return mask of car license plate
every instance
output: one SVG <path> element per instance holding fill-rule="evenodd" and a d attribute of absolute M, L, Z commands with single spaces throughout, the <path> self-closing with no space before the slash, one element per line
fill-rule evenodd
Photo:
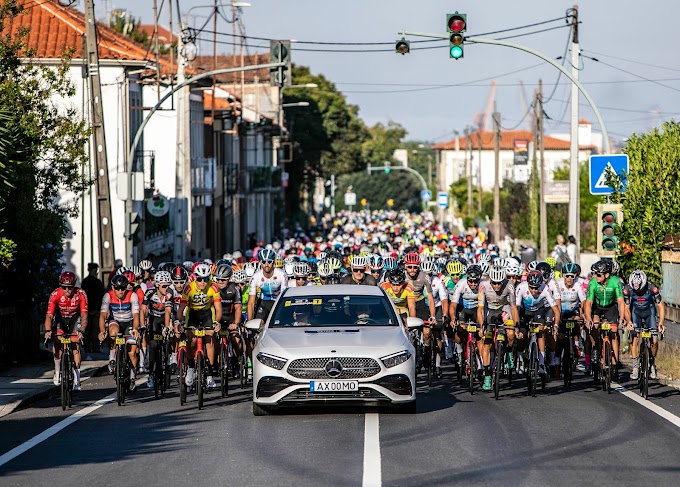
<path fill-rule="evenodd" d="M 646 332 L 642 331 L 641 334 L 642 338 L 651 338 L 651 332 Z"/>
<path fill-rule="evenodd" d="M 358 391 L 358 381 L 325 381 L 310 381 L 310 392 L 354 392 Z"/>

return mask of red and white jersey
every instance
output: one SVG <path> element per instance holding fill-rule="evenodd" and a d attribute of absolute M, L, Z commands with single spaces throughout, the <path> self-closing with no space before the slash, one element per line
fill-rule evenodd
<path fill-rule="evenodd" d="M 79 288 L 75 288 L 71 298 L 66 297 L 62 288 L 59 288 L 51 293 L 48 305 L 47 313 L 55 317 L 55 313 L 57 310 L 62 318 L 71 318 L 78 315 L 87 314 L 88 310 L 87 297 L 84 291 Z"/>

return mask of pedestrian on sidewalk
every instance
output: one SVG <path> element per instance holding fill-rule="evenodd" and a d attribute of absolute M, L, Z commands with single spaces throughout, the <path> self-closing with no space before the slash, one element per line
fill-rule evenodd
<path fill-rule="evenodd" d="M 101 307 L 102 299 L 106 289 L 102 280 L 98 278 L 99 266 L 97 263 L 89 263 L 87 267 L 88 272 L 88 276 L 82 279 L 81 288 L 86 292 L 88 303 L 88 323 L 98 323 L 99 319 L 99 311 Z M 98 337 L 98 328 L 95 326 L 88 327 L 84 342 L 84 348 L 87 353 L 100 352 Z"/>

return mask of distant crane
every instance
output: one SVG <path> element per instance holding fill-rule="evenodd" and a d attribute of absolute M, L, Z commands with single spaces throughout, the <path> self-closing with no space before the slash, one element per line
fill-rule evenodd
<path fill-rule="evenodd" d="M 492 119 L 491 115 L 493 110 L 493 105 L 495 101 L 495 96 L 497 87 L 497 83 L 494 79 L 491 86 L 484 112 L 480 112 L 475 115 L 474 119 L 474 123 L 478 130 L 482 132 L 490 130 L 490 126 Z"/>

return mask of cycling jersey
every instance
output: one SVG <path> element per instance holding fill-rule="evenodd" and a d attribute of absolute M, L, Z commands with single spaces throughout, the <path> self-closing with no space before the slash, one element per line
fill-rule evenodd
<path fill-rule="evenodd" d="M 109 290 L 103 297 L 100 313 L 106 313 L 109 320 L 113 320 L 120 323 L 125 323 L 132 322 L 134 314 L 139 314 L 140 307 L 137 293 L 129 290 L 126 292 L 122 299 L 118 299 L 113 290 Z"/>
<path fill-rule="evenodd" d="M 215 302 L 221 302 L 220 292 L 215 284 L 208 284 L 204 290 L 199 290 L 195 281 L 193 281 L 186 285 L 182 293 L 181 304 L 183 304 L 193 311 L 198 310 L 210 310 Z"/>
<path fill-rule="evenodd" d="M 598 284 L 596 278 L 592 278 L 589 283 L 586 295 L 586 300 L 592 301 L 595 307 L 609 307 L 616 303 L 618 299 L 623 297 L 623 289 L 617 276 L 610 276 L 606 283 L 604 285 Z"/>
<path fill-rule="evenodd" d="M 552 296 L 555 301 L 560 300 L 560 293 L 556 284 L 556 282 L 554 279 L 550 279 L 546 284 Z"/>
<path fill-rule="evenodd" d="M 71 298 L 66 297 L 62 288 L 59 288 L 51 293 L 48 304 L 47 314 L 54 316 L 59 316 L 67 319 L 79 316 L 88 313 L 87 295 L 81 288 L 75 288 Z"/>
<path fill-rule="evenodd" d="M 379 285 L 394 303 L 399 314 L 408 314 L 408 300 L 415 300 L 415 296 L 413 288 L 409 283 L 406 283 L 398 294 L 394 291 L 390 282 L 386 281 Z"/>
<path fill-rule="evenodd" d="M 635 293 L 627 284 L 623 289 L 623 293 L 624 301 L 627 306 L 630 306 L 632 311 L 641 310 L 648 310 L 651 308 L 655 308 L 656 305 L 662 302 L 662 298 L 658 287 L 649 281 L 641 294 Z"/>
<path fill-rule="evenodd" d="M 281 293 L 287 286 L 287 278 L 283 270 L 275 267 L 271 277 L 267 278 L 261 269 L 255 273 L 250 283 L 249 296 L 256 296 L 262 301 L 275 301 Z"/>
<path fill-rule="evenodd" d="M 240 288 L 235 284 L 231 282 L 224 288 L 220 290 L 220 294 L 222 306 L 222 315 L 221 320 L 230 324 L 235 321 L 235 305 L 242 305 Z"/>
<path fill-rule="evenodd" d="M 422 301 L 424 298 L 424 294 L 426 291 L 429 296 L 433 294 L 432 290 L 431 281 L 430 277 L 426 274 L 424 272 L 420 271 L 418 275 L 413 279 L 406 273 L 407 280 L 411 285 L 413 289 L 414 294 L 416 301 Z"/>
<path fill-rule="evenodd" d="M 521 282 L 516 289 L 516 305 L 527 312 L 534 313 L 545 308 L 555 306 L 556 302 L 552 294 L 546 284 L 542 284 L 536 295 L 532 294 L 532 293 L 527 282 Z"/>
<path fill-rule="evenodd" d="M 165 316 L 165 312 L 167 308 L 172 308 L 173 300 L 173 296 L 170 291 L 161 297 L 155 289 L 149 289 L 144 296 L 143 304 L 148 307 L 149 317 L 162 318 Z"/>
<path fill-rule="evenodd" d="M 555 282 L 557 287 L 561 301 L 561 310 L 564 312 L 574 312 L 578 310 L 581 303 L 585 301 L 586 295 L 580 283 L 576 279 L 570 288 L 566 286 L 564 279 L 560 279 Z"/>
<path fill-rule="evenodd" d="M 514 284 L 505 279 L 499 295 L 492 287 L 490 281 L 480 283 L 478 295 L 478 307 L 485 307 L 490 310 L 495 311 L 499 310 L 508 305 L 515 305 L 515 291 Z"/>
<path fill-rule="evenodd" d="M 442 282 L 444 285 L 448 294 L 448 298 L 452 303 L 456 285 L 456 283 L 450 275 L 443 275 L 441 278 Z"/>
<path fill-rule="evenodd" d="M 374 286 L 378 284 L 375 278 L 368 274 L 364 274 L 362 281 L 356 281 L 351 273 L 341 278 L 341 284 L 360 285 L 370 285 Z"/>
<path fill-rule="evenodd" d="M 478 305 L 478 295 L 479 287 L 473 291 L 470 287 L 466 278 L 462 279 L 456 284 L 454 294 L 451 302 L 461 306 L 466 309 L 477 309 Z M 477 286 L 481 286 L 481 282 L 480 284 Z"/>

